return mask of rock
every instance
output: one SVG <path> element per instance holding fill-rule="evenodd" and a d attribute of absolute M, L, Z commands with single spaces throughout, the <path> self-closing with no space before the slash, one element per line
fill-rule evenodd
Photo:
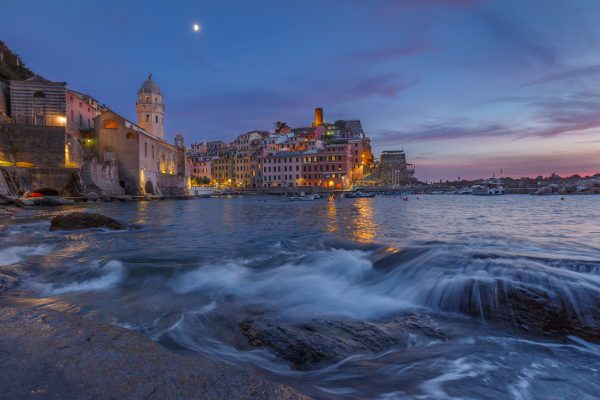
<path fill-rule="evenodd" d="M 94 202 L 100 199 L 100 195 L 99 195 L 95 192 L 89 192 L 83 197 L 87 200 L 85 201 L 90 201 Z"/>
<path fill-rule="evenodd" d="M 308 397 L 285 385 L 264 381 L 251 372 L 243 371 L 233 366 L 206 358 L 200 355 L 176 354 L 167 350 L 139 332 L 131 331 L 70 313 L 47 309 L 0 307 L 0 346 L 2 357 L 0 365 L 0 390 L 4 399 L 173 399 L 308 400 Z"/>
<path fill-rule="evenodd" d="M 46 196 L 42 198 L 41 199 L 41 203 L 42 205 L 53 206 L 60 206 L 69 205 L 74 203 L 74 200 L 66 199 L 62 197 L 56 196 Z"/>
<path fill-rule="evenodd" d="M 73 230 L 95 228 L 107 228 L 119 230 L 121 229 L 125 229 L 126 226 L 120 222 L 106 216 L 97 213 L 76 212 L 68 214 L 60 215 L 52 217 L 50 229 L 51 231 L 58 230 Z"/>
<path fill-rule="evenodd" d="M 538 189 L 534 194 L 537 195 L 547 195 L 552 193 L 552 189 L 550 186 L 546 186 Z"/>
<path fill-rule="evenodd" d="M 18 207 L 31 206 L 36 205 L 34 200 L 32 197 L 31 199 L 27 198 L 18 198 L 14 200 L 15 205 L 20 206 Z"/>
<path fill-rule="evenodd" d="M 0 194 L 0 205 L 10 205 L 14 203 L 14 200 L 6 196 Z"/>
<path fill-rule="evenodd" d="M 564 287 L 555 287 L 543 288 L 533 284 L 510 282 L 499 279 L 492 281 L 478 281 L 474 279 L 465 285 L 465 290 L 457 300 L 460 311 L 489 320 L 496 321 L 518 326 L 534 333 L 556 336 L 562 336 L 575 335 L 594 342 L 600 342 L 600 292 L 583 286 L 574 288 L 564 281 Z"/>
<path fill-rule="evenodd" d="M 132 196 L 126 195 L 123 195 L 119 196 L 115 196 L 114 195 L 113 200 L 117 200 L 123 202 L 131 202 L 132 200 Z"/>
<path fill-rule="evenodd" d="M 249 347 L 265 347 L 271 350 L 282 359 L 288 362 L 297 370 L 309 370 L 318 368 L 338 362 L 352 355 L 380 352 L 402 343 L 408 345 L 410 338 L 409 334 L 415 333 L 439 339 L 443 339 L 447 337 L 429 318 L 411 315 L 385 323 L 377 323 L 352 320 L 324 320 L 314 319 L 305 323 L 271 320 L 265 317 L 248 318 L 243 320 L 239 325 L 241 332 L 247 338 Z"/>

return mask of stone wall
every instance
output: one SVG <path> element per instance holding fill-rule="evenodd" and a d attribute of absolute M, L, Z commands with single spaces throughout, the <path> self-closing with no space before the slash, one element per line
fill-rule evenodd
<path fill-rule="evenodd" d="M 0 151 L 2 151 L 2 142 L 8 142 L 8 149 L 12 156 L 14 163 L 19 167 L 18 163 L 26 163 L 36 167 L 51 167 L 53 168 L 65 166 L 65 127 L 40 126 L 13 124 L 0 125 L 0 136 L 6 135 L 4 139 L 0 139 Z"/>
<path fill-rule="evenodd" d="M 187 184 L 187 179 L 183 176 L 179 175 L 161 174 L 157 174 L 157 184 L 160 194 L 167 195 L 182 195 L 188 193 Z"/>
<path fill-rule="evenodd" d="M 124 190 L 119 183 L 119 177 L 118 164 L 115 162 L 109 162 L 101 163 L 95 158 L 88 162 L 84 163 L 81 169 L 82 178 L 88 192 L 95 192 L 98 194 L 111 196 L 122 195 L 124 194 Z"/>

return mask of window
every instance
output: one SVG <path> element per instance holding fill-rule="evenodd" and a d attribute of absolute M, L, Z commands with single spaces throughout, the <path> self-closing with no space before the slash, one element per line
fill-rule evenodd
<path fill-rule="evenodd" d="M 43 92 L 39 91 L 38 91 L 33 94 L 34 99 L 35 98 L 45 98 L 45 94 Z"/>
<path fill-rule="evenodd" d="M 144 145 L 145 152 L 145 156 L 147 159 L 148 155 L 148 147 L 147 142 L 144 143 L 145 147 Z"/>
<path fill-rule="evenodd" d="M 154 145 L 152 145 L 152 159 L 156 158 L 155 157 L 155 152 Z"/>
<path fill-rule="evenodd" d="M 150 101 L 150 96 L 146 96 L 146 103 L 149 103 Z"/>
<path fill-rule="evenodd" d="M 149 122 L 149 119 L 150 117 L 148 113 L 146 116 L 146 122 Z"/>
<path fill-rule="evenodd" d="M 81 113 L 79 116 L 79 126 L 82 127 L 83 125 L 83 119 Z"/>
<path fill-rule="evenodd" d="M 104 128 L 109 129 L 116 129 L 118 128 L 118 124 L 113 120 L 106 120 L 104 124 Z"/>
<path fill-rule="evenodd" d="M 158 116 L 155 116 L 155 122 L 158 123 Z"/>

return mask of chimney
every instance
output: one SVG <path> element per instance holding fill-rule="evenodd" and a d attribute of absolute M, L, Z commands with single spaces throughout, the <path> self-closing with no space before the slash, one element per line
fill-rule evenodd
<path fill-rule="evenodd" d="M 323 109 L 321 108 L 315 108 L 315 117 L 314 126 L 322 126 L 323 124 Z"/>

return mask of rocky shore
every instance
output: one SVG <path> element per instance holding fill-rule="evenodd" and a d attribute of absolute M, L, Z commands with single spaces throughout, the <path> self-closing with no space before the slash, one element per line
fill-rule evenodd
<path fill-rule="evenodd" d="M 268 382 L 236 367 L 198 355 L 172 353 L 143 334 L 50 307 L 36 308 L 28 304 L 22 306 L 13 294 L 26 272 L 16 266 L 0 266 L 0 352 L 2 359 L 0 366 L 0 397 L 10 399 L 206 399 L 308 399 L 311 398 L 285 385 Z M 76 212 L 53 217 L 53 229 L 83 229 L 91 227 L 124 228 L 121 223 L 99 214 Z M 9 217 L 21 210 L 13 206 L 0 207 L 0 216 Z"/>
<path fill-rule="evenodd" d="M 558 184 L 554 183 L 540 188 L 533 194 L 537 195 L 546 195 L 555 194 L 560 195 L 583 194 L 581 195 L 590 194 L 600 194 L 600 174 L 597 174 L 588 179 L 582 179 L 578 181 L 566 184 Z"/>
<path fill-rule="evenodd" d="M 67 313 L 45 309 L 21 309 L 13 307 L 1 307 L 0 312 L 0 351 L 2 358 L 0 365 L 0 389 L 4 398 L 83 399 L 307 399 L 310 398 L 286 386 L 267 382 L 234 367 L 198 356 L 173 354 L 141 334 Z"/>

